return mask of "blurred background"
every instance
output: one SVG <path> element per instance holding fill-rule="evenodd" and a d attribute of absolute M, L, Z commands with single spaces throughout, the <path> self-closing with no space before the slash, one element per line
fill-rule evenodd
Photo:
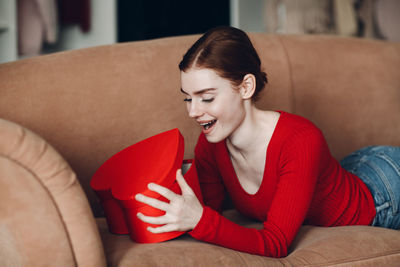
<path fill-rule="evenodd" d="M 0 63 L 61 51 L 124 42 L 153 39 L 163 37 L 202 33 L 213 27 L 221 25 L 230 25 L 251 32 L 262 32 L 280 34 L 331 34 L 361 38 L 381 39 L 391 41 L 400 41 L 400 0 L 216 0 L 82 0 L 0 0 Z"/>

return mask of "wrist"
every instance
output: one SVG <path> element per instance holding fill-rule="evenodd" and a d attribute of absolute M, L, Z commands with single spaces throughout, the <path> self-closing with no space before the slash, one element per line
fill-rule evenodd
<path fill-rule="evenodd" d="M 193 229 L 197 226 L 201 219 L 203 215 L 204 209 L 204 208 L 201 204 L 199 210 L 197 213 L 195 217 L 194 223 L 192 229 Z"/>

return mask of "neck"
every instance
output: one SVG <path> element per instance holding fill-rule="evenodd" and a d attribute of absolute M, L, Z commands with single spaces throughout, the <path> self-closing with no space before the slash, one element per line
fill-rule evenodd
<path fill-rule="evenodd" d="M 251 102 L 244 103 L 245 107 L 245 115 L 243 120 L 240 126 L 228 137 L 226 142 L 229 149 L 232 149 L 243 154 L 250 152 L 259 147 L 261 143 L 264 144 L 267 138 L 268 132 L 268 122 L 266 112 L 258 109 Z"/>

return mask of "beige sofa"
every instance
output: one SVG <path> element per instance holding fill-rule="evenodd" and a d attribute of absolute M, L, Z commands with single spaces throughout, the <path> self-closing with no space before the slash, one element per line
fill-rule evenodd
<path fill-rule="evenodd" d="M 192 158 L 199 129 L 187 115 L 180 88 L 177 64 L 186 50 L 198 36 L 186 36 L 112 45 L 52 54 L 0 65 L 0 266 L 252 266 L 400 266 L 400 231 L 366 226 L 356 226 L 325 228 L 303 225 L 286 258 L 275 259 L 243 253 L 197 241 L 186 235 L 173 240 L 157 244 L 138 244 L 131 241 L 127 235 L 110 235 L 95 195 L 89 187 L 91 176 L 106 159 L 127 146 L 152 135 L 177 127 L 185 138 L 185 158 Z M 324 133 L 334 156 L 339 159 L 348 153 L 363 146 L 377 144 L 400 145 L 400 44 L 329 36 L 296 36 L 252 34 L 251 38 L 259 52 L 270 82 L 258 105 L 266 109 L 283 110 L 305 116 L 319 126 Z M 249 221 L 231 210 L 224 214 L 247 227 L 260 227 L 261 223 Z"/>

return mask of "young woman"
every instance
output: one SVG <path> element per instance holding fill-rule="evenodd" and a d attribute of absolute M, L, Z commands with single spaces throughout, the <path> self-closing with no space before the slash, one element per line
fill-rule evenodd
<path fill-rule="evenodd" d="M 177 180 L 182 190 L 182 195 L 178 195 L 165 188 L 155 184 L 149 184 L 149 188 L 169 199 L 167 203 L 138 194 L 135 199 L 166 212 L 162 217 L 150 217 L 139 213 L 138 217 L 145 222 L 162 226 L 148 228 L 149 232 L 158 233 L 172 231 L 188 231 L 194 238 L 244 252 L 275 257 L 287 256 L 289 247 L 303 223 L 321 226 L 360 225 L 372 225 L 396 229 L 400 228 L 400 148 L 390 147 L 368 147 L 354 153 L 344 159 L 341 166 L 331 155 L 321 131 L 305 118 L 281 111 L 266 111 L 257 109 L 254 104 L 267 81 L 266 74 L 262 72 L 260 59 L 247 35 L 243 31 L 230 27 L 219 27 L 206 32 L 187 52 L 180 63 L 182 92 L 185 98 L 189 115 L 203 128 L 195 149 L 195 162 L 204 199 L 204 206 L 200 203 L 178 169 Z M 220 215 L 222 203 L 227 191 L 234 205 L 244 215 L 263 222 L 263 229 L 259 230 L 242 227 L 228 220 Z"/>

